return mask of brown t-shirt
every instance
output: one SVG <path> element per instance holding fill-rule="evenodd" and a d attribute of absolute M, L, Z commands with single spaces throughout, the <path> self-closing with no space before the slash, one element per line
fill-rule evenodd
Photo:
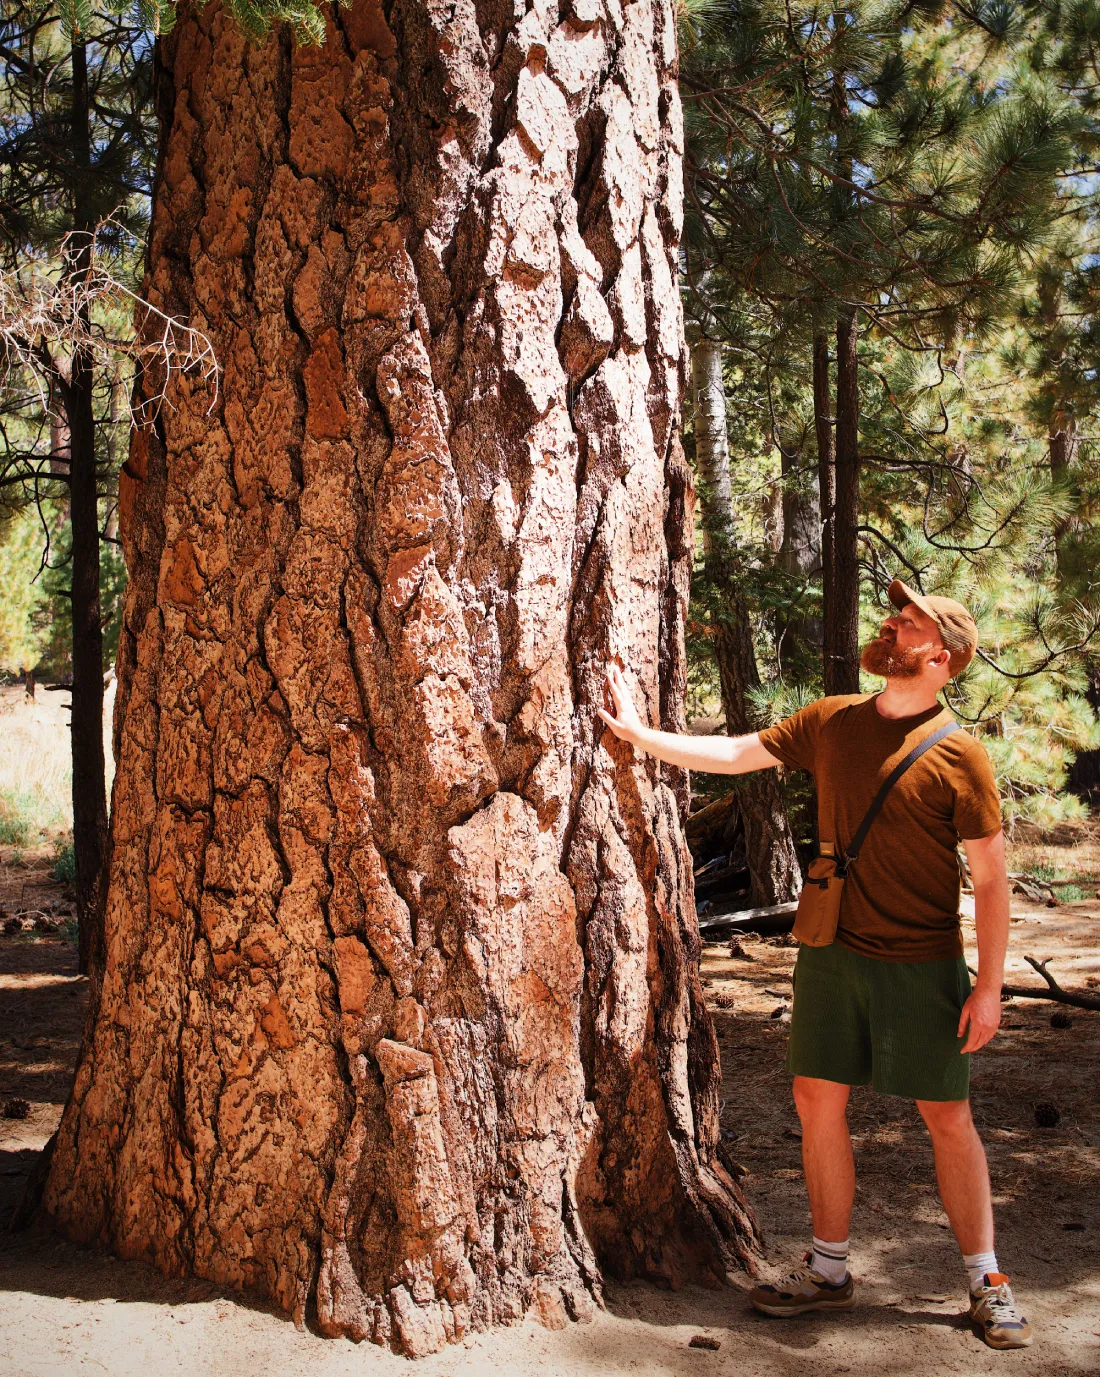
<path fill-rule="evenodd" d="M 845 882 L 836 939 L 854 951 L 879 959 L 908 962 L 960 956 L 962 948 L 959 920 L 960 875 L 956 843 L 991 836 L 1001 829 L 1000 803 L 994 776 L 984 747 L 965 731 L 956 731 L 930 749 L 892 787 Z M 825 697 L 759 734 L 762 744 L 786 766 L 813 772 L 817 784 L 819 839 L 834 841 L 839 852 L 848 846 L 879 788 L 891 771 L 925 736 L 953 719 L 939 704 L 914 718 L 888 719 L 878 713 L 874 695 Z"/>

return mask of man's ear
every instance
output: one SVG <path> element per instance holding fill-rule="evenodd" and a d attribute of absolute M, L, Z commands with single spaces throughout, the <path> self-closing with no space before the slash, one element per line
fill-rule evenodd
<path fill-rule="evenodd" d="M 946 647 L 942 646 L 929 658 L 928 664 L 938 669 L 948 667 L 950 662 L 950 652 Z"/>

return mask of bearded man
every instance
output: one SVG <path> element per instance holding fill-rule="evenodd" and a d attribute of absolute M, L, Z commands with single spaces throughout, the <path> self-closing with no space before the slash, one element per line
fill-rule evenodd
<path fill-rule="evenodd" d="M 969 663 L 977 648 L 977 625 L 965 607 L 950 598 L 920 595 L 896 579 L 887 591 L 896 611 L 862 652 L 862 669 L 887 681 L 879 694 L 825 697 L 765 731 L 738 737 L 695 737 L 652 730 L 642 725 L 620 668 L 609 668 L 607 686 L 615 712 L 600 711 L 613 733 L 665 761 L 688 769 L 734 774 L 780 766 L 813 772 L 817 788 L 819 837 L 832 839 L 845 872 L 835 938 L 829 945 L 799 946 L 787 1063 L 802 1128 L 803 1163 L 813 1223 L 812 1250 L 787 1277 L 750 1292 L 753 1307 L 773 1317 L 852 1307 L 855 1288 L 847 1264 L 856 1175 L 846 1113 L 851 1086 L 871 1084 L 877 1092 L 914 1100 L 932 1138 L 940 1196 L 969 1275 L 970 1317 L 989 1346 L 1013 1349 L 1031 1344 L 1031 1332 L 996 1261 L 989 1169 L 968 1105 L 970 1056 L 995 1036 L 1001 1017 L 1000 995 L 1009 928 L 1009 897 L 998 791 L 984 747 L 956 725 L 937 695 Z M 972 990 L 962 951 L 958 844 L 963 841 L 973 882 L 979 970 Z M 896 768 L 933 735 L 937 739 L 898 776 Z M 891 775 L 895 778 L 876 814 L 871 806 Z"/>

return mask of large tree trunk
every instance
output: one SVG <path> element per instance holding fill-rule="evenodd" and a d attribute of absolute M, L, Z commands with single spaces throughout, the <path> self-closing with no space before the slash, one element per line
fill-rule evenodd
<path fill-rule="evenodd" d="M 225 368 L 217 398 L 196 377 L 174 377 L 155 432 L 135 438 L 121 497 L 130 575 L 119 663 L 114 839 L 102 998 L 58 1137 L 45 1204 L 66 1234 L 228 1285 L 253 1286 L 300 1316 L 314 1294 L 321 1329 L 424 1354 L 465 1331 L 535 1312 L 551 1325 L 585 1312 L 606 1271 L 678 1281 L 753 1262 L 756 1230 L 718 1158 L 718 1052 L 699 986 L 690 857 L 681 834 L 686 782 L 601 729 L 596 713 L 608 659 L 626 665 L 653 724 L 683 726 L 683 627 L 691 559 L 691 484 L 677 437 L 684 348 L 676 279 L 681 174 L 674 24 L 669 4 L 530 10 L 517 27 L 459 4 L 357 2 L 331 13 L 324 47 L 295 49 L 283 34 L 251 48 L 218 5 L 185 9 L 160 53 L 163 160 L 156 181 L 147 291 L 154 304 L 207 331 Z"/>
<path fill-rule="evenodd" d="M 733 524 L 725 393 L 721 348 L 715 341 L 700 339 L 692 343 L 692 371 L 696 459 L 703 510 L 703 525 L 708 577 L 718 582 L 723 606 L 714 641 L 726 729 L 730 735 L 742 735 L 759 729 L 750 707 L 749 693 L 760 686 L 750 619 L 729 561 Z M 780 784 L 774 770 L 755 773 L 739 783 L 738 800 L 743 822 L 753 905 L 781 904 L 797 896 L 801 888 L 801 871 Z"/>
<path fill-rule="evenodd" d="M 851 694 L 859 692 L 859 576 L 858 545 L 860 464 L 858 442 L 859 412 L 858 371 L 858 329 L 854 312 L 840 315 L 837 330 L 835 473 L 836 481 L 833 529 L 833 569 L 831 622 L 832 646 L 825 663 L 825 689 L 827 694 Z"/>
<path fill-rule="evenodd" d="M 72 682 L 71 726 L 74 848 L 79 931 L 79 970 L 96 978 L 102 966 L 104 912 L 108 874 L 108 830 L 103 732 L 103 642 L 99 584 L 100 552 L 93 387 L 95 381 L 93 364 L 85 351 L 78 349 L 73 355 L 69 377 L 62 385 L 69 435 L 69 507 L 72 541 L 71 574 Z M 73 92 L 71 113 L 74 169 L 74 239 L 64 275 L 79 286 L 91 268 L 94 218 L 89 207 L 91 167 L 87 54 L 84 42 L 72 43 Z"/>

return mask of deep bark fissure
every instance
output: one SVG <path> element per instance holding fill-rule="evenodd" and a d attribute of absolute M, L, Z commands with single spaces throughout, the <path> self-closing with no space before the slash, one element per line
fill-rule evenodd
<path fill-rule="evenodd" d="M 357 0 L 321 49 L 249 48 L 216 5 L 184 13 L 161 53 L 178 100 L 166 104 L 164 176 L 156 196 L 146 289 L 156 305 L 202 325 L 225 367 L 217 404 L 196 378 L 170 379 L 161 483 L 124 486 L 127 652 L 104 1001 L 61 1132 L 47 1205 L 63 1229 L 165 1267 L 259 1289 L 299 1317 L 314 1295 L 321 1329 L 421 1353 L 473 1329 L 535 1313 L 551 1325 L 585 1314 L 601 1268 L 674 1280 L 752 1260 L 756 1234 L 735 1186 L 717 1160 L 717 1051 L 701 1005 L 690 881 L 677 801 L 657 769 L 604 738 L 595 715 L 607 658 L 628 661 L 656 717 L 682 721 L 682 632 L 690 542 L 674 441 L 683 365 L 675 248 L 658 227 L 679 152 L 671 12 L 642 1 L 595 26 L 507 33 L 495 79 L 515 100 L 485 94 L 486 52 L 467 5 L 439 30 L 425 6 Z M 608 134 L 594 177 L 602 203 L 582 236 L 574 196 L 577 123 L 598 100 Z M 130 456 L 138 480 L 152 471 L 146 437 Z M 160 543 L 140 526 L 150 503 Z"/>

